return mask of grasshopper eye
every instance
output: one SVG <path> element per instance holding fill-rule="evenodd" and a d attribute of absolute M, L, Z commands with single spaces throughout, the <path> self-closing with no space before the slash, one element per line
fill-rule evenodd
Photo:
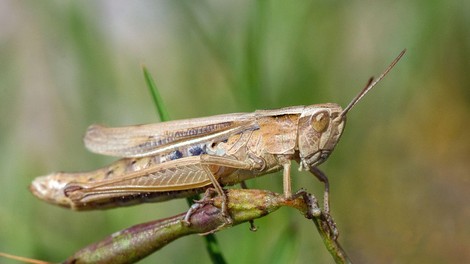
<path fill-rule="evenodd" d="M 327 113 L 325 112 L 321 112 L 312 116 L 312 125 L 313 129 L 317 132 L 324 132 L 327 128 L 329 124 L 329 117 Z"/>

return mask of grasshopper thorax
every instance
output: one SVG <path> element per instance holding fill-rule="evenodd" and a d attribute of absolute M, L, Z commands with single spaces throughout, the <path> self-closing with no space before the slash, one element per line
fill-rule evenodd
<path fill-rule="evenodd" d="M 300 161 L 300 169 L 307 168 L 318 165 L 325 161 L 333 150 L 337 143 L 343 131 L 346 119 L 346 116 L 341 114 L 343 110 L 339 105 L 331 103 L 326 104 L 314 105 L 305 107 L 299 119 L 298 140 L 298 146 Z"/>

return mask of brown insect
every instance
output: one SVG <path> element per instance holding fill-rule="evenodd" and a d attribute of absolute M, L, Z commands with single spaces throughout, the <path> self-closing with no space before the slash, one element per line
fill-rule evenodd
<path fill-rule="evenodd" d="M 328 158 L 336 145 L 343 131 L 347 114 L 359 100 L 389 72 L 405 53 L 404 49 L 385 71 L 375 80 L 371 78 L 368 84 L 351 102 L 345 109 L 332 103 L 290 107 L 274 110 L 259 110 L 252 113 L 238 113 L 152 124 L 113 128 L 95 125 L 89 127 L 84 140 L 87 148 L 93 152 L 123 158 L 108 166 L 91 172 L 81 173 L 56 173 L 36 178 L 30 188 L 34 195 L 48 202 L 77 210 L 102 209 L 147 202 L 155 202 L 188 196 L 202 192 L 212 186 L 220 196 L 225 197 L 222 186 L 232 185 L 262 175 L 283 170 L 284 195 L 288 198 L 292 196 L 291 187 L 290 169 L 292 161 L 298 162 L 301 170 L 308 170 L 325 183 L 324 204 L 325 214 L 329 212 L 328 195 L 329 191 L 328 178 L 316 167 Z"/>

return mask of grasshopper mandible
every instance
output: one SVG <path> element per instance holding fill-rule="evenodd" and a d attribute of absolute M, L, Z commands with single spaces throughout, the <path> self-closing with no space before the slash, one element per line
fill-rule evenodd
<path fill-rule="evenodd" d="M 147 202 L 155 202 L 194 195 L 212 187 L 226 200 L 222 186 L 233 185 L 261 175 L 283 170 L 283 190 L 286 198 L 292 197 L 290 171 L 291 161 L 297 161 L 300 165 L 299 170 L 308 170 L 325 184 L 324 201 L 324 212 L 329 215 L 329 186 L 327 176 L 316 167 L 328 158 L 336 145 L 343 131 L 347 114 L 362 97 L 370 90 L 391 70 L 407 50 L 403 50 L 384 72 L 375 81 L 372 77 L 363 90 L 343 110 L 339 105 L 331 103 L 290 107 L 274 110 L 261 110 L 250 113 L 237 113 L 208 117 L 115 128 L 93 125 L 88 128 L 84 141 L 87 148 L 94 153 L 123 157 L 109 166 L 91 172 L 81 173 L 56 173 L 36 178 L 30 186 L 32 193 L 39 198 L 51 203 L 77 210 L 102 209 Z M 222 211 L 229 219 L 229 214 L 223 206 Z"/>

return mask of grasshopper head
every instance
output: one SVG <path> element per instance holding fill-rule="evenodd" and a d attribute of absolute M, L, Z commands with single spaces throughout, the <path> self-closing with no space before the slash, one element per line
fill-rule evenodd
<path fill-rule="evenodd" d="M 305 107 L 299 119 L 298 142 L 298 146 L 300 161 L 300 169 L 314 167 L 325 161 L 333 150 L 339 140 L 344 128 L 347 113 L 381 80 L 382 80 L 401 58 L 407 50 L 405 48 L 397 57 L 377 79 L 370 78 L 368 83 L 363 89 L 348 105 L 344 110 L 337 104 L 322 104 Z"/>
<path fill-rule="evenodd" d="M 333 150 L 337 143 L 343 131 L 346 119 L 346 115 L 342 115 L 343 110 L 339 105 L 330 103 L 328 104 L 314 105 L 306 107 L 301 115 L 299 120 L 298 141 L 298 145 L 301 168 L 307 168 L 318 165 L 325 161 Z"/>

